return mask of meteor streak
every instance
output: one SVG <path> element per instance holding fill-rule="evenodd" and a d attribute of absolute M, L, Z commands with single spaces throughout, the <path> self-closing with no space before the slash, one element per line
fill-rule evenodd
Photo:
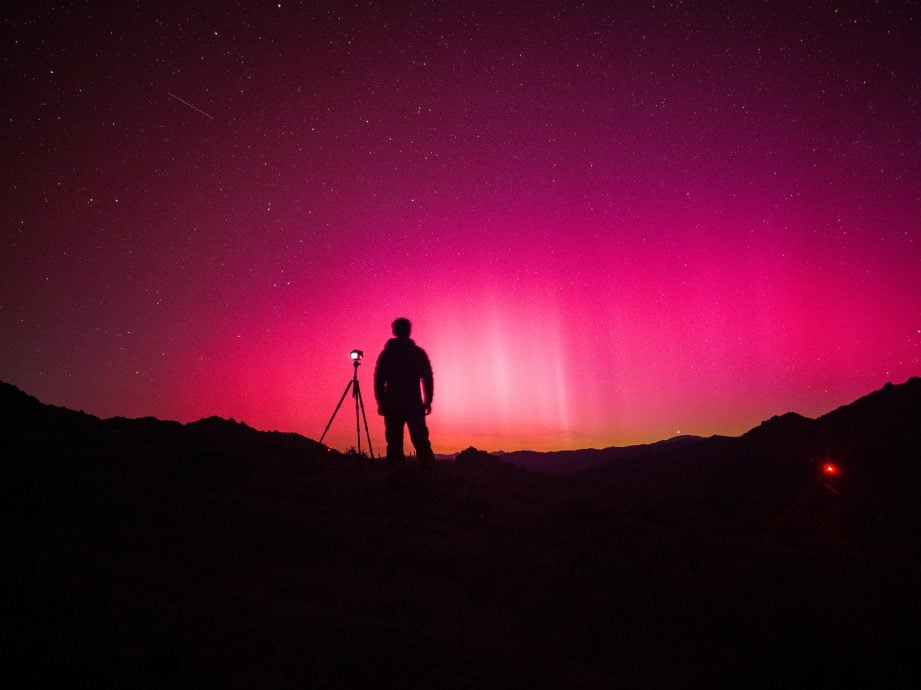
<path fill-rule="evenodd" d="M 173 97 L 173 98 L 187 106 L 191 108 L 212 120 L 214 119 L 212 116 L 190 103 L 184 100 L 171 92 L 167 92 L 169 96 Z"/>

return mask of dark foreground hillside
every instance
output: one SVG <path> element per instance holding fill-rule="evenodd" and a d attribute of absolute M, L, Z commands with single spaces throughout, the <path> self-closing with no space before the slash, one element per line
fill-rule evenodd
<path fill-rule="evenodd" d="M 680 483 L 662 479 L 695 457 L 725 469 L 739 448 L 662 459 L 643 482 L 642 467 L 577 480 L 535 475 L 472 450 L 425 473 L 411 466 L 398 473 L 332 453 L 299 436 L 262 433 L 216 418 L 187 426 L 154 420 L 105 420 L 42 405 L 5 384 L 0 389 L 0 498 L 4 505 L 0 531 L 0 614 L 6 675 L 31 688 L 62 680 L 67 686 L 282 688 L 419 687 L 440 688 L 588 688 L 918 686 L 916 657 L 921 615 L 921 523 L 906 496 L 917 490 L 894 475 L 873 484 L 872 501 L 843 480 L 827 490 L 812 465 L 789 453 L 798 423 L 777 422 L 739 444 L 758 464 L 758 472 L 683 474 Z M 890 439 L 876 474 L 913 476 L 918 447 L 915 438 Z M 874 416 L 871 410 L 832 419 L 843 437 Z M 862 449 L 860 471 L 873 477 L 871 452 Z M 885 491 L 900 492 L 888 515 Z M 763 477 L 782 476 L 759 492 Z"/>

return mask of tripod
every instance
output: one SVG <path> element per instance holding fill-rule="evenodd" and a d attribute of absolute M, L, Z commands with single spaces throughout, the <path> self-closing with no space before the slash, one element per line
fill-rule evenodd
<path fill-rule="evenodd" d="M 360 362 L 361 355 L 355 356 L 356 350 L 353 354 L 353 377 L 348 383 L 319 441 L 322 444 L 324 438 L 350 389 L 352 389 L 352 396 L 355 400 L 356 429 L 357 441 L 357 450 L 360 455 L 361 452 L 360 419 L 364 421 L 364 425 L 369 451 L 369 455 L 372 461 L 374 460 L 367 420 L 359 383 L 357 373 Z M 361 416 L 359 419 L 359 410 Z"/>

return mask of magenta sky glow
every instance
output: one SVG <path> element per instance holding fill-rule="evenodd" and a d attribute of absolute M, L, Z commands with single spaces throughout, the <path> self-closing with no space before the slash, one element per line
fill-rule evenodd
<path fill-rule="evenodd" d="M 214 414 L 318 438 L 351 374 L 348 350 L 361 347 L 368 357 L 360 371 L 375 450 L 383 451 L 383 427 L 373 405 L 371 373 L 393 317 L 408 316 L 435 369 L 436 395 L 430 423 L 435 450 L 600 447 L 658 440 L 677 434 L 737 434 L 778 412 L 818 415 L 891 382 L 921 374 L 921 36 L 918 3 L 733 3 L 735 2 L 371 3 L 223 3 L 30 5 L 0 21 L 4 91 L 0 258 L 0 377 L 45 401 L 105 416 L 152 416 L 188 421 Z M 345 408 L 327 438 L 335 448 L 354 446 L 354 412 Z"/>

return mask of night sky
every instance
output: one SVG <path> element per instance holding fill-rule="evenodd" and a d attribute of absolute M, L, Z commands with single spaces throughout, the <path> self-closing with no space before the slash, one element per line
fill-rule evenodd
<path fill-rule="evenodd" d="M 813 416 L 921 372 L 921 13 L 917 2 L 690 2 L 26 3 L 2 16 L 2 234 L 0 238 L 0 377 L 45 401 L 102 416 L 153 416 L 185 422 L 214 414 L 318 438 L 352 374 L 348 350 L 366 351 L 360 374 L 376 452 L 383 451 L 382 423 L 373 401 L 372 368 L 395 316 L 408 316 L 436 371 L 434 411 L 429 419 L 435 451 L 600 447 L 658 440 L 678 434 L 736 434 L 787 410 Z M 355 445 L 354 410 L 345 406 L 326 441 L 339 449 Z"/>

